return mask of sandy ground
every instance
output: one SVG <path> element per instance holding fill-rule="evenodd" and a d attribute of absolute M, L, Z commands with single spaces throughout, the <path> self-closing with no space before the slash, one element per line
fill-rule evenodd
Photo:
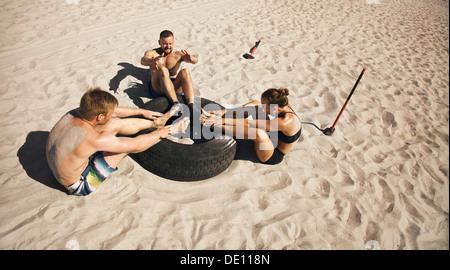
<path fill-rule="evenodd" d="M 0 249 L 203 249 L 366 249 L 366 244 L 382 249 L 449 249 L 449 1 L 388 0 L 298 1 L 291 0 L 221 1 L 194 0 L 184 1 L 53 0 L 31 1 L 0 1 L 0 124 L 3 129 L 0 159 Z M 269 166 L 245 160 L 235 160 L 225 172 L 211 179 L 190 183 L 170 181 L 152 174 L 127 157 L 116 172 L 94 193 L 86 197 L 69 196 L 54 179 L 45 159 L 45 142 L 52 127 L 65 112 L 77 107 L 82 94 L 91 86 L 99 86 L 114 93 L 122 106 L 137 107 L 150 100 L 146 86 L 150 72 L 139 63 L 144 51 L 156 47 L 159 34 L 164 28 L 175 32 L 175 47 L 199 55 L 199 64 L 182 64 L 191 70 L 196 95 L 233 107 L 258 98 L 269 87 L 286 87 L 291 90 L 290 102 L 303 121 L 316 123 L 321 128 L 330 127 L 363 67 L 367 70 L 332 136 L 326 136 L 312 126 L 305 125 L 299 141 L 281 164 Z M 241 57 L 260 38 L 261 42 L 251 61 Z"/>

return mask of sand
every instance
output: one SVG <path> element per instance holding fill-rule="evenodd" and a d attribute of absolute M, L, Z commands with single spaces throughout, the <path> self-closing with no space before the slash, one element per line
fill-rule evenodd
<path fill-rule="evenodd" d="M 341 249 L 364 250 L 368 247 L 386 250 L 449 249 L 449 1 L 388 0 L 298 1 L 291 0 L 223 1 L 192 0 L 186 1 L 87 1 L 83 0 L 35 1 L 16 0 L 0 2 L 0 125 L 2 129 L 0 159 L 0 249 L 172 249 L 289 249 Z M 77 107 L 82 94 L 91 86 L 99 86 L 115 94 L 121 106 L 137 107 L 150 100 L 147 92 L 148 70 L 139 63 L 144 51 L 157 47 L 158 34 L 167 28 L 175 32 L 175 47 L 199 55 L 199 64 L 182 66 L 190 69 L 195 87 L 195 94 L 228 106 L 239 105 L 259 97 L 269 87 L 286 87 L 291 90 L 290 102 L 303 121 L 312 122 L 323 128 L 330 127 L 363 67 L 367 70 L 332 135 L 326 136 L 310 125 L 304 125 L 301 139 L 280 165 L 270 166 L 236 159 L 225 172 L 207 180 L 189 183 L 171 181 L 151 174 L 127 156 L 117 171 L 94 193 L 86 197 L 69 196 L 52 176 L 45 157 L 45 142 L 52 127 L 65 112 Z M 260 38 L 261 42 L 251 61 L 241 57 Z"/>

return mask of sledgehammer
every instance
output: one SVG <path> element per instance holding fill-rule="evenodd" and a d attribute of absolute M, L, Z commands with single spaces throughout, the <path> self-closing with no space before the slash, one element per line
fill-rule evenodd
<path fill-rule="evenodd" d="M 360 81 L 366 70 L 366 68 L 364 67 L 358 78 L 351 91 L 346 101 L 340 111 L 332 126 L 332 127 L 324 129 L 323 132 L 325 135 L 330 136 L 334 133 L 335 129 L 335 127 L 344 110 L 353 94 L 357 86 Z"/>
<path fill-rule="evenodd" d="M 247 59 L 254 59 L 253 53 L 254 53 L 259 44 L 260 44 L 261 40 L 260 40 L 256 42 L 254 46 L 250 49 L 250 53 L 251 54 L 247 53 L 242 56 Z"/>

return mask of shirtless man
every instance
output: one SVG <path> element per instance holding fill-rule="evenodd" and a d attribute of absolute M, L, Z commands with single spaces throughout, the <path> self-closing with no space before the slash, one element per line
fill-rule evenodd
<path fill-rule="evenodd" d="M 165 31 L 161 32 L 159 42 L 160 48 L 146 51 L 141 60 L 141 64 L 145 66 L 149 66 L 151 73 L 151 80 L 149 84 L 150 95 L 155 98 L 166 95 L 172 104 L 178 104 L 177 94 L 184 94 L 188 105 L 194 103 L 194 93 L 192 80 L 188 69 L 183 69 L 178 72 L 182 61 L 193 64 L 197 64 L 198 60 L 197 56 L 192 55 L 185 50 L 178 51 L 174 49 L 174 36 L 172 32 L 166 29 Z"/>
<path fill-rule="evenodd" d="M 46 148 L 47 160 L 52 171 L 57 180 L 68 189 L 70 194 L 83 196 L 91 193 L 115 170 L 122 159 L 129 153 L 137 153 L 145 150 L 172 134 L 183 132 L 186 127 L 186 118 L 171 126 L 164 126 L 168 119 L 177 112 L 173 110 L 163 114 L 142 109 L 118 107 L 118 101 L 113 95 L 98 88 L 91 88 L 81 97 L 80 107 L 65 114 L 56 124 L 50 133 Z M 157 128 L 154 132 L 133 137 L 117 137 L 116 134 L 131 135 L 148 128 Z M 120 118 L 139 115 L 145 118 Z"/>

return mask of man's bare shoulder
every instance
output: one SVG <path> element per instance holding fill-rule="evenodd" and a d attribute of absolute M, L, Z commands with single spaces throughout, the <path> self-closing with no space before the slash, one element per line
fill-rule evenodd
<path fill-rule="evenodd" d="M 62 160 L 72 153 L 77 150 L 84 141 L 88 133 L 86 129 L 79 125 L 75 123 L 77 118 L 75 109 L 65 115 L 59 120 L 50 133 L 47 142 L 46 149 L 46 153 L 49 164 L 53 172 L 58 179 L 59 175 L 59 168 Z"/>
<path fill-rule="evenodd" d="M 85 122 L 79 117 L 78 113 L 78 109 L 74 109 L 63 116 L 57 123 L 50 133 L 48 141 L 50 145 L 57 144 L 57 147 L 64 148 L 66 151 L 71 152 L 75 150 L 79 146 L 83 143 L 94 144 L 99 138 L 100 133 L 94 130 L 89 124 Z"/>
<path fill-rule="evenodd" d="M 151 49 L 153 50 L 148 50 L 144 53 L 144 57 L 148 58 L 149 59 L 155 58 L 155 57 L 159 56 L 158 51 L 157 53 L 157 49 Z"/>
<path fill-rule="evenodd" d="M 148 57 L 153 57 L 153 58 L 161 55 L 162 53 L 160 48 L 156 48 L 154 49 L 148 50 L 145 52 L 145 56 Z"/>
<path fill-rule="evenodd" d="M 172 53 L 174 56 L 182 58 L 180 57 L 184 56 L 184 53 L 182 51 L 176 50 L 174 49 Z"/>
<path fill-rule="evenodd" d="M 77 111 L 78 110 L 73 110 L 68 112 L 64 115 L 61 118 L 55 125 L 52 130 L 51 130 L 49 138 L 51 142 L 54 137 L 55 139 L 62 135 L 62 133 L 66 133 L 68 129 L 69 129 L 73 126 L 72 123 L 73 119 L 76 117 Z"/>

